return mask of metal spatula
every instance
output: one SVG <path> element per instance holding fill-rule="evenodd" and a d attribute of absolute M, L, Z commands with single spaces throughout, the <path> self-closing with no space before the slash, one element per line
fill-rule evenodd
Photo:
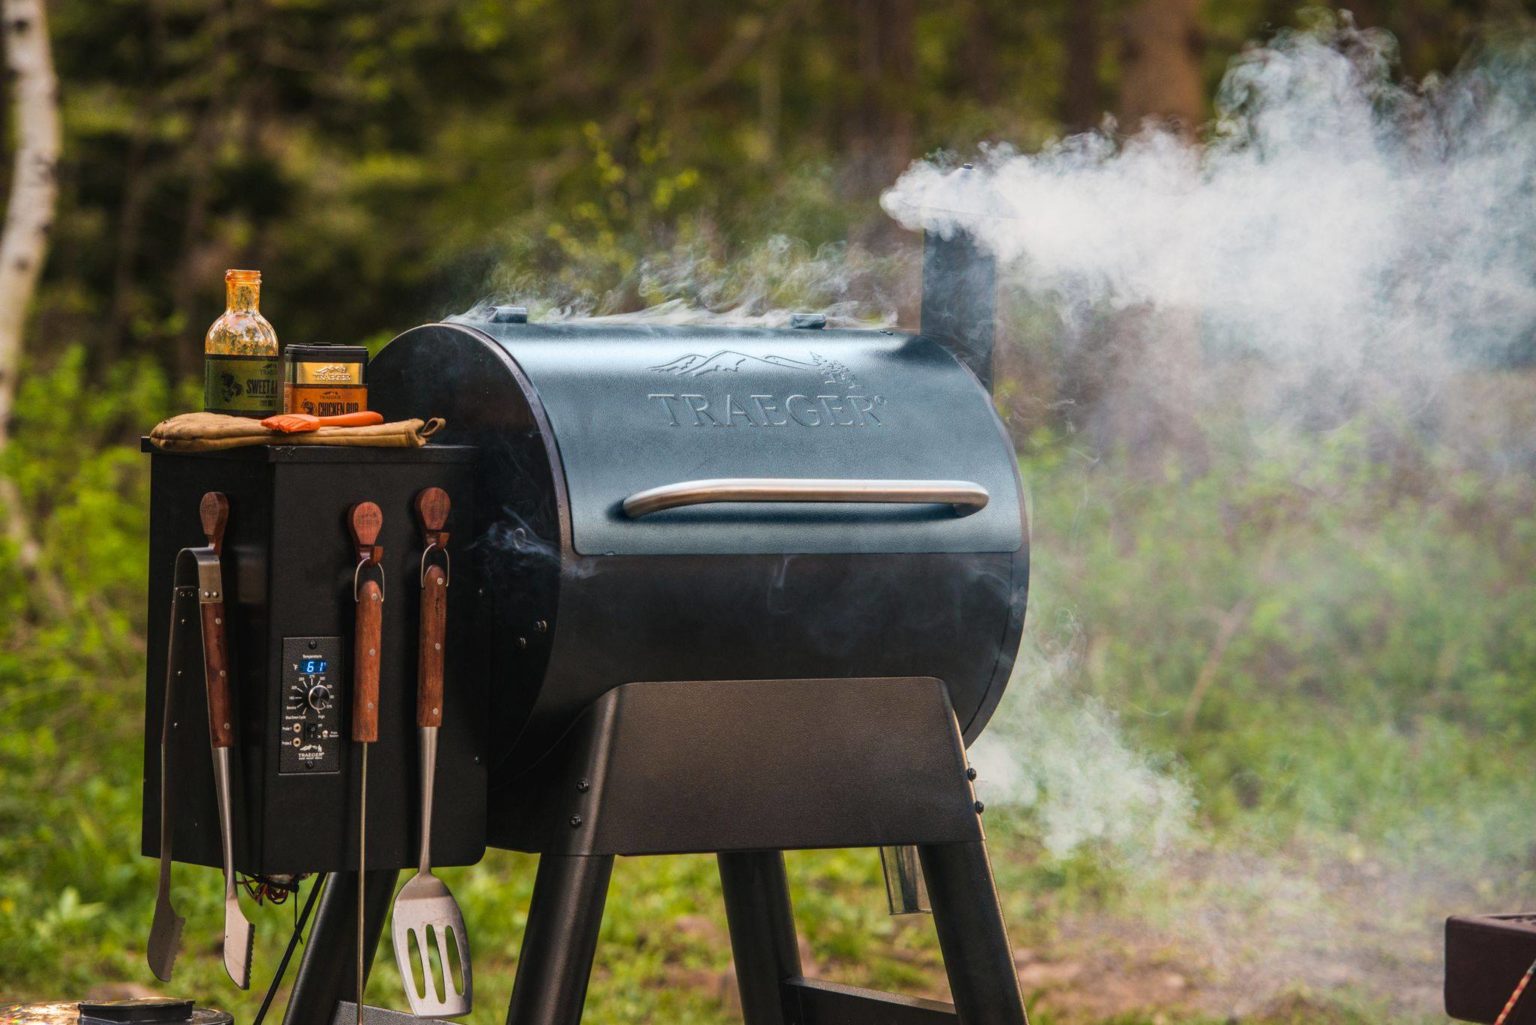
<path fill-rule="evenodd" d="M 416 506 L 427 540 L 420 577 L 422 590 L 418 668 L 418 717 L 422 790 L 419 870 L 398 893 L 393 908 L 393 941 L 397 962 L 412 1011 L 422 1017 L 453 1017 L 468 1013 L 472 1006 L 472 979 L 466 925 L 461 911 L 446 885 L 430 871 L 430 847 L 438 731 L 442 721 L 444 647 L 446 628 L 446 596 L 449 580 L 445 525 L 449 511 L 449 497 L 441 488 L 428 488 L 417 497 Z M 434 973 L 432 955 L 435 950 L 441 975 Z M 441 565 L 429 558 L 435 550 L 442 555 Z M 411 956 L 414 941 L 416 960 Z"/>

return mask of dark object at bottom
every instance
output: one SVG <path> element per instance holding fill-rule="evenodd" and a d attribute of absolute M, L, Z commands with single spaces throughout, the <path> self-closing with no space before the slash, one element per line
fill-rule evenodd
<path fill-rule="evenodd" d="M 141 998 L 136 999 L 96 1002 L 83 1001 L 79 1004 L 78 1015 L 80 1023 L 153 1023 L 157 1025 L 166 1025 L 191 1021 L 195 1013 L 195 1001 L 164 998 Z"/>
<path fill-rule="evenodd" d="M 120 1025 L 124 1023 L 139 1023 L 143 1025 L 233 1025 L 234 1019 L 229 1013 L 211 1008 L 197 1008 L 192 1000 L 180 1000 L 164 998 L 142 998 L 133 1000 L 65 1002 L 19 1005 L 0 1005 L 0 1021 L 12 1025 Z"/>
<path fill-rule="evenodd" d="M 1446 970 L 1444 996 L 1446 1015 L 1459 1020 L 1493 1025 L 1525 973 L 1536 960 L 1536 914 L 1451 917 L 1446 922 Z M 1506 1020 L 1505 1025 L 1536 1025 L 1536 991 L 1529 990 Z"/>

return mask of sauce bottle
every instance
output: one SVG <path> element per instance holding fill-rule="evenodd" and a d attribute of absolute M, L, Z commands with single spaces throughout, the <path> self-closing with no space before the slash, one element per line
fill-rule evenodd
<path fill-rule="evenodd" d="M 233 269 L 226 271 L 227 310 L 209 328 L 205 338 L 205 409 L 210 412 L 250 417 L 260 419 L 280 412 L 280 370 L 278 340 L 273 327 L 259 312 L 261 271 Z"/>

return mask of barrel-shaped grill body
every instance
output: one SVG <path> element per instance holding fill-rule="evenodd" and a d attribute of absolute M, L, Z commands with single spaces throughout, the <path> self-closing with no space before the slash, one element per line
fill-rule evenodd
<path fill-rule="evenodd" d="M 741 329 L 618 322 L 508 323 L 465 319 L 408 330 L 383 349 L 370 368 L 371 401 L 388 417 L 435 415 L 447 418 L 443 440 L 477 447 L 477 517 L 469 547 L 481 570 L 475 615 L 491 650 L 489 749 L 495 774 L 504 780 L 548 750 L 582 710 L 611 688 L 638 681 L 813 679 L 932 676 L 943 681 L 967 742 L 981 731 L 1003 691 L 1017 651 L 1027 594 L 1028 536 L 1015 456 L 987 392 L 950 352 L 930 338 L 875 331 Z M 720 480 L 749 481 L 758 499 L 807 478 L 893 497 L 882 502 L 730 501 L 655 509 L 625 500 L 676 484 L 690 501 L 715 494 Z M 970 504 L 925 499 L 932 482 L 964 482 Z"/>

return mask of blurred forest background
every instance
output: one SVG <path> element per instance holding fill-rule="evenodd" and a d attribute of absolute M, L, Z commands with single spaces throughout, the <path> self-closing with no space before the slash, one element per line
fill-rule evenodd
<path fill-rule="evenodd" d="M 153 981 L 143 961 L 154 867 L 137 853 L 143 672 L 144 632 L 148 468 L 136 438 L 162 416 L 198 405 L 202 332 L 221 310 L 226 267 L 263 269 L 263 308 L 284 342 L 370 344 L 493 295 L 611 314 L 680 299 L 702 307 L 818 309 L 834 298 L 914 327 L 915 240 L 879 211 L 878 196 L 913 159 L 1002 139 L 1026 149 L 1115 118 L 1123 131 L 1154 117 L 1196 133 L 1227 61 L 1250 41 L 1323 15 L 1271 0 L 739 0 L 46 0 L 64 136 L 48 258 L 25 322 L 14 409 L 0 439 L 11 529 L 0 556 L 0 999 L 137 992 Z M 1022 975 L 1039 1022 L 1336 1022 L 1437 1021 L 1438 915 L 1514 909 L 1536 880 L 1530 808 L 1536 807 L 1536 514 L 1528 462 L 1492 465 L 1353 421 L 1267 452 L 1208 444 L 1193 467 L 1114 430 L 1084 433 L 1092 403 L 1054 401 L 1105 369 L 1051 366 L 1022 318 L 1005 354 L 1002 399 L 1032 495 L 1037 567 L 1024 669 L 998 730 L 1019 729 L 1038 712 L 1085 752 L 1123 731 L 1140 767 L 1189 792 L 1194 838 L 1177 857 L 1090 834 L 1069 852 L 1046 847 L 1030 803 L 988 812 Z M 588 1012 L 593 1022 L 728 1022 L 734 995 L 712 861 L 688 858 L 620 864 Z M 789 861 L 811 965 L 829 977 L 942 995 L 945 986 L 930 922 L 887 919 L 872 852 L 822 852 Z M 1530 7 L 1493 0 L 1356 0 L 1355 20 L 1394 32 L 1409 76 L 1446 72 L 1490 34 L 1528 28 Z M 470 913 L 481 1023 L 502 1019 L 532 878 L 529 859 L 495 851 L 481 867 L 444 873 Z M 261 911 L 254 992 L 238 995 L 222 980 L 213 874 L 177 868 L 178 902 L 191 912 L 176 988 L 252 1018 L 291 911 Z M 1529 410 L 1526 370 L 1478 372 L 1491 417 Z M 385 956 L 372 996 L 402 1003 Z"/>

